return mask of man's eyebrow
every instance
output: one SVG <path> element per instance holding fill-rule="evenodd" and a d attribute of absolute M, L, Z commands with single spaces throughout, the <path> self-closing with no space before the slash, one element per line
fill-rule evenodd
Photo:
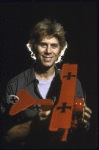
<path fill-rule="evenodd" d="M 38 44 L 48 44 L 46 42 L 42 42 L 42 41 Z"/>
<path fill-rule="evenodd" d="M 52 45 L 56 45 L 57 46 L 59 44 L 55 43 L 50 44 Z"/>
<path fill-rule="evenodd" d="M 49 43 L 41 41 L 39 44 L 46 44 L 47 45 Z M 58 46 L 58 43 L 51 43 L 51 45 Z"/>

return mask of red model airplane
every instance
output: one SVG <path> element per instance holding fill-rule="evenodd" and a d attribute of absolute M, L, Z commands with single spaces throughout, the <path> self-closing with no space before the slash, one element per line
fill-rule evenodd
<path fill-rule="evenodd" d="M 53 109 L 52 115 L 49 128 L 50 131 L 56 131 L 60 128 L 65 129 L 65 132 L 62 138 L 62 141 L 66 141 L 68 132 L 68 130 L 72 127 L 76 128 L 77 120 L 76 113 L 73 120 L 72 115 L 73 117 L 73 112 L 79 113 L 83 113 L 83 117 L 84 115 L 84 108 L 85 104 L 83 99 L 78 99 L 76 95 L 76 99 L 74 99 L 76 82 L 77 74 L 77 65 L 75 64 L 69 65 L 71 64 L 64 64 L 62 68 L 61 79 L 62 83 L 59 100 L 58 102 Z M 9 113 L 10 115 L 14 115 L 20 112 L 25 109 L 34 104 L 39 104 L 41 105 L 41 109 L 45 111 L 51 109 L 54 104 L 52 100 L 50 99 L 41 99 L 37 100 L 35 99 L 28 93 L 23 89 L 18 92 L 17 97 L 19 98 L 19 102 L 12 105 L 12 106 Z"/>

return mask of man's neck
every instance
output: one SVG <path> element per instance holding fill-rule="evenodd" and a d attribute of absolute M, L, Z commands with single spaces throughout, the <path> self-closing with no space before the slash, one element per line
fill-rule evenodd
<path fill-rule="evenodd" d="M 49 67 L 42 67 L 36 64 L 34 68 L 35 75 L 38 79 L 43 80 L 48 80 L 54 75 L 55 71 L 55 65 L 52 66 L 48 68 Z"/>

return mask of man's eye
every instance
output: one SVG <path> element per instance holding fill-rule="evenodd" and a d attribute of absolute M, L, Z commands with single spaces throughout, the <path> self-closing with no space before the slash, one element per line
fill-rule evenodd
<path fill-rule="evenodd" d="M 43 47 L 46 47 L 46 44 L 45 43 L 41 43 L 42 48 Z"/>
<path fill-rule="evenodd" d="M 59 46 L 55 45 L 52 45 L 52 48 L 57 48 Z"/>

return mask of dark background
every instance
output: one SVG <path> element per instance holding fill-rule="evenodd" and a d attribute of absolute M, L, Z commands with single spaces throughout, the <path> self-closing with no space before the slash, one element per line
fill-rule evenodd
<path fill-rule="evenodd" d="M 55 19 L 62 24 L 66 33 L 66 39 L 68 43 L 68 48 L 63 59 L 63 62 L 59 65 L 60 69 L 63 63 L 74 63 L 78 64 L 78 77 L 81 82 L 84 92 L 86 91 L 86 97 L 88 106 L 93 112 L 92 116 L 90 120 L 91 121 L 91 125 L 90 129 L 83 138 L 82 143 L 81 141 L 82 148 L 97 148 L 97 3 L 93 2 L 85 2 L 79 1 L 81 2 L 23 2 L 16 2 L 0 3 L 0 96 L 2 96 L 6 86 L 7 82 L 13 77 L 17 75 L 28 68 L 29 68 L 32 63 L 32 59 L 30 58 L 30 54 L 27 50 L 26 45 L 29 39 L 29 33 L 32 27 L 37 23 L 45 18 Z"/>

